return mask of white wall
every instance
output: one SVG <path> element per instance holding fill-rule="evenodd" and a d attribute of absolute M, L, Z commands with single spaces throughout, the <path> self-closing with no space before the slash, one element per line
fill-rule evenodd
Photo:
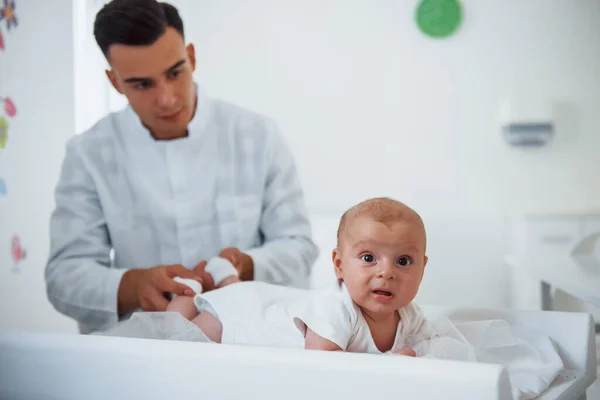
<path fill-rule="evenodd" d="M 0 198 L 0 305 L 0 330 L 12 329 L 76 331 L 74 323 L 55 312 L 46 299 L 43 271 L 49 248 L 49 217 L 54 205 L 53 193 L 63 156 L 65 141 L 74 134 L 74 105 L 72 9 L 71 1 L 17 1 L 18 27 L 7 32 L 4 20 L 1 24 L 7 48 L 0 55 L 0 96 L 9 96 L 14 100 L 19 114 L 10 120 L 9 140 L 5 148 L 0 151 L 0 174 L 7 182 L 8 196 Z M 20 235 L 27 257 L 20 265 L 21 273 L 12 273 L 13 265 L 10 250 L 10 241 L 14 234 Z"/>
<path fill-rule="evenodd" d="M 503 307 L 510 304 L 507 272 L 502 261 L 506 217 L 529 212 L 592 212 L 600 207 L 600 188 L 594 174 L 599 170 L 600 88 L 600 2 L 594 0 L 563 1 L 559 0 L 464 0 L 465 22 L 455 37 L 441 41 L 429 40 L 416 29 L 413 15 L 417 0 L 373 0 L 353 3 L 342 0 L 252 0 L 173 0 L 183 16 L 189 38 L 196 44 L 199 83 L 211 94 L 269 115 L 278 120 L 297 160 L 322 251 L 315 277 L 327 276 L 335 222 L 345 207 L 371 196 L 384 195 L 402 199 L 422 213 L 428 228 L 430 261 L 419 298 L 423 303 Z M 70 18 L 82 5 L 64 0 L 53 2 L 19 2 L 20 26 L 5 39 L 20 43 L 0 55 L 0 95 L 6 92 L 18 103 L 20 115 L 14 121 L 9 146 L 0 152 L 0 173 L 7 181 L 11 196 L 0 199 L 0 301 L 20 306 L 1 312 L 1 327 L 71 329 L 71 322 L 55 315 L 45 301 L 42 275 L 48 248 L 47 221 L 53 206 L 52 193 L 64 151 L 64 141 L 75 131 L 79 132 L 108 110 L 106 81 L 103 74 L 104 65 L 91 35 L 92 16 L 74 21 L 78 35 L 74 39 Z M 505 97 L 535 101 L 553 100 L 557 105 L 557 139 L 547 148 L 529 152 L 506 147 L 497 126 L 497 103 Z M 7 241 L 15 230 L 22 236 L 28 255 L 21 275 L 11 275 Z M 73 70 L 73 51 L 81 56 Z M 101 4 L 102 0 L 89 0 L 85 4 Z M 521 289 L 530 293 L 527 281 Z"/>
<path fill-rule="evenodd" d="M 417 1 L 378 0 L 349 3 L 343 0 L 299 0 L 293 1 L 257 0 L 181 1 L 173 2 L 181 7 L 190 38 L 198 45 L 198 79 L 212 93 L 274 116 L 280 121 L 300 163 L 311 206 L 316 211 L 335 211 L 371 195 L 386 194 L 407 200 L 429 215 L 459 214 L 496 216 L 509 212 L 573 210 L 586 210 L 600 205 L 600 185 L 589 185 L 600 162 L 594 151 L 600 143 L 598 105 L 600 101 L 600 27 L 596 22 L 600 14 L 600 2 L 593 0 L 566 2 L 559 0 L 464 1 L 466 19 L 460 33 L 446 41 L 432 41 L 418 32 L 412 18 Z M 496 105 L 503 96 L 559 101 L 558 136 L 554 145 L 537 152 L 514 151 L 503 144 L 496 123 Z"/>
<path fill-rule="evenodd" d="M 370 196 L 387 195 L 407 202 L 423 214 L 428 229 L 430 261 L 418 299 L 424 303 L 529 308 L 538 307 L 539 286 L 526 275 L 510 275 L 504 263 L 508 217 L 534 212 L 592 212 L 600 209 L 600 187 L 593 176 L 600 166 L 600 158 L 595 154 L 600 144 L 600 116 L 597 111 L 600 101 L 600 26 L 595 23 L 600 16 L 600 3 L 594 0 L 567 2 L 559 0 L 464 1 L 465 19 L 459 34 L 442 42 L 428 39 L 416 29 L 413 14 L 418 1 L 375 0 L 349 3 L 343 0 L 255 0 L 249 3 L 236 0 L 174 0 L 184 19 L 188 39 L 196 45 L 198 64 L 197 79 L 209 93 L 274 117 L 279 122 L 297 160 L 315 224 L 315 234 L 322 250 L 312 281 L 326 286 L 332 277 L 330 257 L 338 217 L 349 206 Z M 530 152 L 507 147 L 502 139 L 498 124 L 499 102 L 506 98 L 529 104 L 549 101 L 555 108 L 557 136 L 550 146 Z M 125 100 L 112 91 L 111 109 L 120 108 Z"/>
<path fill-rule="evenodd" d="M 492 306 L 529 306 L 538 298 L 535 284 L 526 281 L 520 289 L 533 295 L 511 303 L 507 285 L 509 281 L 503 262 L 506 217 L 532 212 L 592 211 L 600 209 L 600 186 L 595 176 L 600 167 L 600 134 L 600 24 L 600 2 L 594 0 L 464 1 L 465 21 L 457 35 L 445 41 L 429 40 L 416 29 L 413 16 L 418 1 L 375 0 L 349 3 L 343 0 L 255 0 L 247 3 L 238 0 L 200 1 L 173 1 L 181 10 L 190 40 L 196 44 L 198 64 L 197 79 L 210 93 L 277 118 L 297 158 L 311 210 L 315 215 L 332 214 L 337 217 L 347 206 L 371 196 L 386 195 L 406 201 L 424 215 L 430 236 L 430 262 L 419 298 L 426 303 Z M 497 124 L 498 104 L 504 97 L 527 102 L 550 101 L 556 104 L 556 138 L 550 146 L 533 152 L 506 147 Z M 333 240 L 328 240 L 320 261 L 329 272 L 329 253 Z M 333 229 L 317 227 L 317 234 L 333 238 Z"/>
<path fill-rule="evenodd" d="M 96 14 L 105 2 L 104 0 L 73 0 L 73 16 L 72 20 L 74 41 L 73 49 L 74 65 L 75 109 L 75 133 L 81 133 L 88 129 L 100 119 L 105 116 L 110 106 L 110 95 L 113 90 L 107 83 L 105 71 L 108 67 L 107 61 L 95 41 L 93 33 L 93 25 Z"/>

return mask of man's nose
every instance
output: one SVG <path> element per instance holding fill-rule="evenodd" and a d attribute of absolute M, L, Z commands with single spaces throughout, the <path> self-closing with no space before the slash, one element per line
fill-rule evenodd
<path fill-rule="evenodd" d="M 158 89 L 157 105 L 162 109 L 171 109 L 175 105 L 176 101 L 176 97 L 174 93 L 173 88 L 168 84 L 161 84 Z"/>

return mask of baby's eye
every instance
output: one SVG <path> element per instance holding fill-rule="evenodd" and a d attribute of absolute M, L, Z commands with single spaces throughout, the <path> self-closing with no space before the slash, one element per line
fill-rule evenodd
<path fill-rule="evenodd" d="M 399 266 L 408 266 L 413 263 L 411 258 L 407 256 L 402 256 L 404 257 L 400 257 L 397 262 Z"/>
<path fill-rule="evenodd" d="M 374 261 L 374 256 L 370 254 L 366 254 L 361 256 L 361 260 L 367 263 L 370 263 Z"/>

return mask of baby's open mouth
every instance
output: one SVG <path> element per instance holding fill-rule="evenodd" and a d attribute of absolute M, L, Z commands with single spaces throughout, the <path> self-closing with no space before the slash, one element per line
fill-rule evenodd
<path fill-rule="evenodd" d="M 392 293 L 388 291 L 382 290 L 374 290 L 373 293 L 376 294 L 386 296 L 392 296 Z"/>

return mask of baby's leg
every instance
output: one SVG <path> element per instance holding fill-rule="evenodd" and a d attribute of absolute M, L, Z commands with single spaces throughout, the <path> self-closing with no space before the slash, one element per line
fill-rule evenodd
<path fill-rule="evenodd" d="M 198 315 L 198 311 L 196 305 L 194 304 L 193 297 L 187 296 L 178 296 L 169 302 L 166 311 L 171 312 L 179 312 L 187 319 L 191 321 Z"/>
<path fill-rule="evenodd" d="M 210 340 L 217 343 L 221 343 L 222 335 L 222 323 L 209 312 L 205 311 L 199 313 L 197 307 L 194 302 L 193 297 L 185 296 L 178 296 L 168 304 L 166 311 L 175 312 L 179 312 L 187 319 L 199 327 Z"/>
<path fill-rule="evenodd" d="M 222 333 L 223 329 L 222 324 L 214 315 L 209 312 L 203 311 L 193 318 L 191 321 L 195 324 L 208 336 L 210 340 L 217 343 L 221 343 L 222 337 Z"/>

